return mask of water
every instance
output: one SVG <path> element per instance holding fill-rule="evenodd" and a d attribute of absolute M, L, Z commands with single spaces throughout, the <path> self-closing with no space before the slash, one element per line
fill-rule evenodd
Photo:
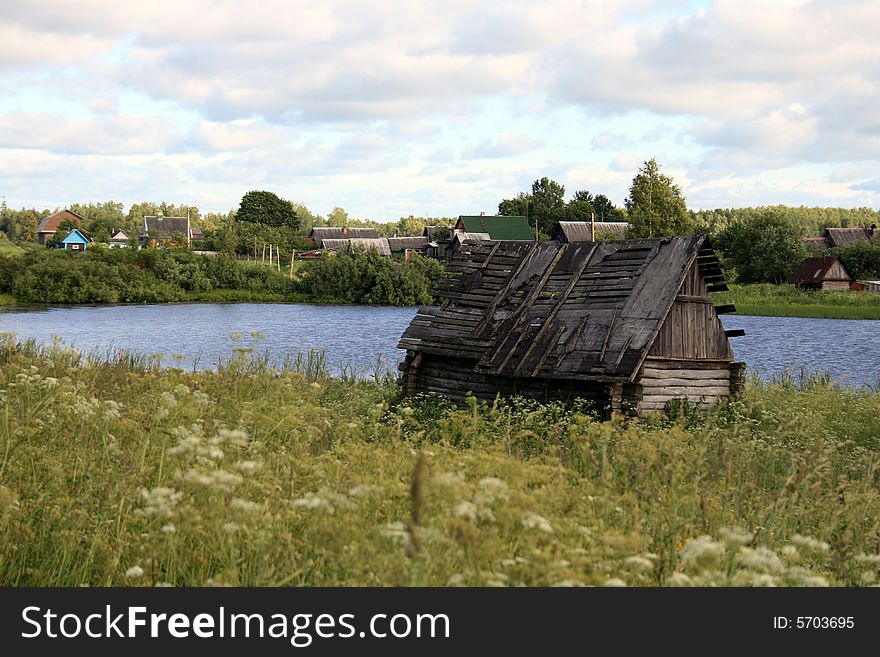
<path fill-rule="evenodd" d="M 222 359 L 230 358 L 234 346 L 254 347 L 258 352 L 268 349 L 273 361 L 280 364 L 285 355 L 317 349 L 326 351 L 330 369 L 336 374 L 345 366 L 366 374 L 374 369 L 378 357 L 389 359 L 383 365 L 393 369 L 404 353 L 396 348 L 399 337 L 415 314 L 415 308 L 327 306 L 304 304 L 175 304 L 151 305 L 48 307 L 8 307 L 0 310 L 0 332 L 15 332 L 19 337 L 51 342 L 54 336 L 62 337 L 65 343 L 87 351 L 93 349 L 122 348 L 150 354 L 165 353 L 165 362 L 180 362 L 180 367 L 214 367 Z M 731 339 L 736 358 L 767 379 L 785 371 L 829 372 L 833 380 L 850 386 L 877 385 L 880 374 L 880 351 L 873 337 L 880 324 L 876 321 L 762 317 L 729 315 L 722 318 L 727 329 L 743 328 L 748 335 Z M 236 342 L 229 337 L 234 331 L 243 334 Z M 254 339 L 249 332 L 257 331 L 266 338 Z"/>

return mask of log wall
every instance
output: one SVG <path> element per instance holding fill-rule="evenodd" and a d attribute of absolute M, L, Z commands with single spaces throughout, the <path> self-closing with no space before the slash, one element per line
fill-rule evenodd
<path fill-rule="evenodd" d="M 649 357 L 643 366 L 640 380 L 642 396 L 639 406 L 639 415 L 664 410 L 668 402 L 674 399 L 685 399 L 697 404 L 704 410 L 737 394 L 738 390 L 736 384 L 732 392 L 731 365 L 741 365 L 723 361 L 707 361 L 700 363 L 651 358 Z M 738 368 L 735 376 L 741 376 Z"/>

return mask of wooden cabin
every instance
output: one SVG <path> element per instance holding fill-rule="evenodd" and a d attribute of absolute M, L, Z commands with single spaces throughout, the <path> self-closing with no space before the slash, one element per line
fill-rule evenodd
<path fill-rule="evenodd" d="M 859 227 L 855 228 L 841 227 L 835 227 L 825 228 L 822 236 L 802 238 L 803 243 L 810 249 L 822 251 L 826 251 L 832 248 L 844 248 L 860 243 L 875 243 L 880 237 L 875 223 L 869 227 Z"/>
<path fill-rule="evenodd" d="M 85 221 L 83 217 L 68 209 L 65 209 L 54 213 L 42 219 L 37 228 L 36 234 L 38 243 L 44 246 L 50 242 L 63 223 L 67 222 L 68 225 L 73 227 L 82 228 Z"/>
<path fill-rule="evenodd" d="M 76 252 L 82 252 L 86 251 L 91 240 L 87 237 L 79 230 L 73 227 L 68 233 L 66 237 L 59 242 L 56 246 L 56 248 Z"/>
<path fill-rule="evenodd" d="M 554 236 L 560 242 L 594 241 L 605 239 L 623 239 L 632 225 L 627 222 L 570 221 L 560 221 Z"/>
<path fill-rule="evenodd" d="M 507 241 L 467 243 L 433 292 L 441 305 L 420 308 L 398 344 L 408 352 L 401 366 L 403 393 L 434 392 L 460 402 L 470 393 L 482 400 L 492 400 L 498 395 L 520 395 L 542 401 L 588 399 L 604 411 L 640 415 L 664 409 L 670 400 L 684 398 L 704 408 L 740 394 L 745 364 L 735 362 L 728 338 L 743 331 L 725 331 L 718 314 L 735 310 L 732 306 L 714 307 L 709 292 L 726 290 L 720 265 L 705 236 L 697 236 L 571 243 Z"/>
<path fill-rule="evenodd" d="M 820 290 L 830 290 L 847 291 L 852 289 L 855 280 L 837 256 L 820 256 L 805 259 L 791 276 L 789 282 L 800 288 Z"/>

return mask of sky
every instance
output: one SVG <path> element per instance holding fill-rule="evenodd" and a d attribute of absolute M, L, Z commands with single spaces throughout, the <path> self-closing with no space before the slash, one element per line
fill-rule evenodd
<path fill-rule="evenodd" d="M 68 0 L 0 0 L 0 192 L 9 207 L 59 208 L 75 202 L 171 202 L 223 213 L 237 206 L 246 191 L 265 188 L 323 215 L 340 206 L 353 217 L 388 221 L 402 217 L 495 213 L 499 202 L 527 189 L 543 175 L 564 185 L 569 199 L 577 189 L 604 194 L 621 206 L 637 169 L 652 156 L 682 189 L 692 210 L 782 204 L 880 208 L 880 6 L 878 2 L 760 0 L 676 1 L 605 0 L 475 1 L 218 0 Z"/>

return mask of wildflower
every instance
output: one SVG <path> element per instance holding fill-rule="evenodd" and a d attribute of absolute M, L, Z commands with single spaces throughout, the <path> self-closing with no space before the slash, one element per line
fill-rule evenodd
<path fill-rule="evenodd" d="M 687 574 L 676 572 L 666 579 L 666 586 L 673 587 L 686 587 L 693 586 L 693 581 Z"/>
<path fill-rule="evenodd" d="M 521 522 L 522 526 L 527 529 L 533 529 L 550 534 L 554 531 L 550 522 L 544 517 L 534 513 L 528 512 L 522 517 Z"/>
<path fill-rule="evenodd" d="M 585 585 L 581 582 L 575 581 L 576 580 L 567 579 L 556 583 L 551 586 L 569 588 L 573 587 L 582 587 Z"/>
<path fill-rule="evenodd" d="M 777 573 L 783 570 L 783 564 L 777 555 L 771 550 L 762 546 L 755 549 L 741 547 L 736 559 L 741 566 L 748 569 L 765 573 Z"/>
<path fill-rule="evenodd" d="M 479 503 L 486 504 L 490 504 L 499 499 L 505 499 L 508 495 L 509 489 L 506 483 L 500 479 L 493 477 L 488 477 L 480 480 L 478 484 L 479 490 L 475 499 Z"/>
<path fill-rule="evenodd" d="M 704 565 L 708 563 L 713 563 L 724 554 L 724 549 L 723 545 L 713 540 L 708 536 L 702 536 L 687 543 L 680 551 L 680 556 L 682 560 L 696 562 Z"/>
<path fill-rule="evenodd" d="M 352 488 L 348 491 L 348 495 L 352 497 L 366 497 L 377 491 L 382 490 L 380 486 L 372 484 L 361 484 Z"/>
<path fill-rule="evenodd" d="M 295 507 L 299 507 L 312 510 L 317 509 L 325 509 L 328 513 L 333 514 L 335 510 L 332 504 L 326 499 L 314 493 L 308 493 L 303 497 L 292 501 L 291 505 Z"/>
<path fill-rule="evenodd" d="M 654 563 L 649 559 L 639 555 L 629 557 L 624 560 L 624 563 L 633 570 L 638 571 L 651 571 L 654 567 Z"/>
<path fill-rule="evenodd" d="M 619 578 L 609 578 L 604 584 L 604 586 L 609 587 L 625 587 L 627 586 L 626 582 Z"/>
<path fill-rule="evenodd" d="M 139 566 L 135 565 L 126 570 L 125 575 L 126 579 L 136 579 L 142 577 L 144 574 L 144 570 Z"/>
<path fill-rule="evenodd" d="M 211 444 L 220 444 L 227 443 L 234 446 L 241 447 L 246 446 L 248 442 L 248 436 L 246 432 L 242 430 L 236 430 L 220 429 L 215 437 L 208 441 Z"/>
<path fill-rule="evenodd" d="M 461 574 L 453 574 L 447 581 L 446 586 L 451 587 L 460 587 L 465 586 L 466 580 L 465 576 Z"/>
<path fill-rule="evenodd" d="M 468 501 L 464 501 L 455 506 L 454 513 L 455 517 L 463 518 L 472 522 L 476 522 L 478 515 L 478 507 L 473 503 Z"/>
<path fill-rule="evenodd" d="M 880 564 L 880 554 L 873 554 L 869 555 L 863 553 L 856 556 L 855 560 L 862 563 L 876 564 Z"/>
<path fill-rule="evenodd" d="M 442 472 L 435 475 L 431 478 L 431 483 L 437 486 L 451 488 L 459 485 L 464 481 L 464 477 L 459 473 Z"/>
<path fill-rule="evenodd" d="M 830 547 L 828 543 L 817 539 L 799 534 L 795 534 L 791 539 L 791 542 L 799 546 L 815 551 L 828 551 Z"/>
<path fill-rule="evenodd" d="M 222 528 L 224 532 L 231 535 L 236 533 L 242 528 L 236 523 L 232 522 L 228 522 L 223 524 Z"/>
<path fill-rule="evenodd" d="M 172 523 L 167 523 L 161 527 L 161 531 L 164 533 L 168 533 L 168 534 L 176 532 L 176 528 L 174 524 Z"/>
<path fill-rule="evenodd" d="M 140 494 L 145 503 L 145 507 L 135 511 L 136 515 L 146 516 L 171 517 L 175 507 L 182 498 L 183 493 L 174 489 L 165 487 L 157 487 L 150 490 L 144 489 L 140 489 Z"/>
<path fill-rule="evenodd" d="M 405 525 L 401 522 L 392 522 L 385 526 L 380 530 L 380 534 L 384 537 L 389 538 L 396 542 L 403 544 L 408 544 L 410 541 L 410 535 Z"/>
<path fill-rule="evenodd" d="M 244 474 L 251 474 L 257 471 L 261 468 L 262 464 L 256 461 L 242 461 L 235 464 L 235 469 Z"/>
<path fill-rule="evenodd" d="M 733 528 L 722 528 L 719 532 L 723 541 L 733 545 L 748 545 L 754 539 L 754 534 L 735 527 Z"/>
<path fill-rule="evenodd" d="M 260 510 L 264 507 L 261 504 L 254 502 L 238 498 L 233 498 L 229 506 L 234 509 L 243 511 L 247 513 L 252 513 Z"/>

